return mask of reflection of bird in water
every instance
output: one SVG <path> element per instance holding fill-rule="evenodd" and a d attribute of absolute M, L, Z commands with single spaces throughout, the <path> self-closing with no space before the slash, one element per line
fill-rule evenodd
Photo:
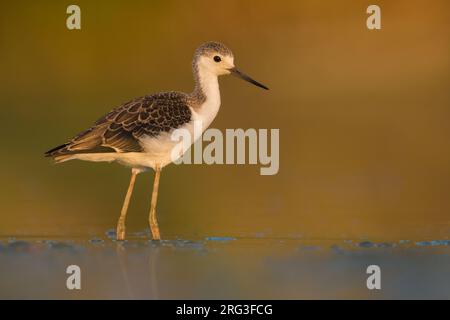
<path fill-rule="evenodd" d="M 159 258 L 160 252 L 160 248 L 161 247 L 157 246 L 156 247 L 152 247 L 150 248 L 149 259 L 149 272 L 150 298 L 153 299 L 160 299 L 159 291 L 158 286 L 158 269 L 157 269 Z"/>
<path fill-rule="evenodd" d="M 111 162 L 115 161 L 132 168 L 131 180 L 126 195 L 117 227 L 117 239 L 122 241 L 125 237 L 125 220 L 127 211 L 137 174 L 151 168 L 155 170 L 155 176 L 150 208 L 149 222 L 153 238 L 159 241 L 160 235 L 156 215 L 156 207 L 161 168 L 176 160 L 172 155 L 172 151 L 179 142 L 171 139 L 171 133 L 176 129 L 186 129 L 192 136 L 194 132 L 194 121 L 201 123 L 201 133 L 208 127 L 216 116 L 220 106 L 220 96 L 218 80 L 219 75 L 232 74 L 266 90 L 268 88 L 257 82 L 235 68 L 233 53 L 225 45 L 215 42 L 207 42 L 196 49 L 193 61 L 193 70 L 195 82 L 195 87 L 192 93 L 173 92 L 165 92 L 149 95 L 134 99 L 114 109 L 105 116 L 97 121 L 93 126 L 77 135 L 70 141 L 46 152 L 46 156 L 51 157 L 57 162 L 63 162 L 68 160 L 77 159 L 96 162 L 101 161 Z M 191 141 L 192 143 L 201 136 L 197 134 Z M 178 157 L 183 154 L 180 150 Z"/>
<path fill-rule="evenodd" d="M 126 248 L 124 247 L 122 242 L 118 242 L 116 247 L 116 251 L 118 259 L 120 269 L 123 279 L 127 295 L 127 298 L 131 298 L 130 299 L 134 298 L 133 290 L 132 289 L 129 278 L 128 266 L 127 253 Z"/>

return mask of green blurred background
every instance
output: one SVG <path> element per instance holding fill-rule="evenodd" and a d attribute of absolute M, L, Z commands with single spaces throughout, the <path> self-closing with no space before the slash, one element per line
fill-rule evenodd
<path fill-rule="evenodd" d="M 70 31 L 65 27 L 67 1 L 22 1 L 3 3 L 0 11 L 1 129 L 1 213 L 0 236 L 95 236 L 115 227 L 129 179 L 129 170 L 114 164 L 96 164 L 76 161 L 54 166 L 42 153 L 86 128 L 112 108 L 134 97 L 165 90 L 190 91 L 193 86 L 190 63 L 194 49 L 205 40 L 222 41 L 233 49 L 237 66 L 271 88 L 268 93 L 231 77 L 221 78 L 222 108 L 212 126 L 223 130 L 227 128 L 280 128 L 280 172 L 274 176 L 260 176 L 258 165 L 172 165 L 163 170 L 158 207 L 163 238 L 191 238 L 214 236 L 332 239 L 353 238 L 387 239 L 448 237 L 450 230 L 450 27 L 450 1 L 375 1 L 382 8 L 382 30 L 370 31 L 365 26 L 367 1 L 229 1 L 75 1 L 81 7 L 82 27 L 81 31 Z M 128 232 L 146 229 L 153 173 L 139 175 L 128 217 Z"/>

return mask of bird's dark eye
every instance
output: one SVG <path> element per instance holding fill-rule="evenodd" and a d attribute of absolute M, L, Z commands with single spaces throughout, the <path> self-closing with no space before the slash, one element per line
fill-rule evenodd
<path fill-rule="evenodd" d="M 221 61 L 221 58 L 218 56 L 214 56 L 214 58 L 213 58 L 216 63 L 217 61 L 217 63 Z"/>

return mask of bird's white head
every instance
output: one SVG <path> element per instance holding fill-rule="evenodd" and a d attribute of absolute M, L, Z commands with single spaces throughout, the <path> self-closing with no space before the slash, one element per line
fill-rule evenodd
<path fill-rule="evenodd" d="M 234 64 L 234 57 L 231 50 L 221 43 L 217 42 L 206 42 L 197 48 L 194 55 L 193 65 L 194 67 L 194 72 L 200 75 L 206 75 L 216 77 L 222 75 L 232 74 L 242 79 L 267 90 L 268 88 L 254 80 L 236 68 Z"/>
<path fill-rule="evenodd" d="M 194 64 L 198 69 L 199 72 L 205 72 L 210 73 L 216 76 L 231 74 L 230 69 L 234 68 L 234 57 L 231 51 L 224 45 L 220 43 L 216 42 L 206 42 L 197 48 L 194 57 Z"/>

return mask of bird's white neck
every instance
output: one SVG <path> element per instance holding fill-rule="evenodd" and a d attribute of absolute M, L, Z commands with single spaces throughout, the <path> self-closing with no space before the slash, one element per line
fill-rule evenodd
<path fill-rule="evenodd" d="M 194 73 L 196 85 L 193 95 L 196 99 L 198 104 L 195 109 L 195 113 L 197 114 L 199 120 L 202 120 L 202 126 L 204 131 L 209 126 L 216 116 L 219 110 L 221 102 L 219 86 L 218 80 L 218 76 L 205 67 L 199 65 L 194 67 Z"/>
<path fill-rule="evenodd" d="M 200 66 L 198 73 L 198 77 L 199 85 L 206 99 L 211 102 L 215 102 L 220 105 L 220 93 L 218 79 L 218 75 L 214 74 L 208 70 L 203 70 Z"/>

